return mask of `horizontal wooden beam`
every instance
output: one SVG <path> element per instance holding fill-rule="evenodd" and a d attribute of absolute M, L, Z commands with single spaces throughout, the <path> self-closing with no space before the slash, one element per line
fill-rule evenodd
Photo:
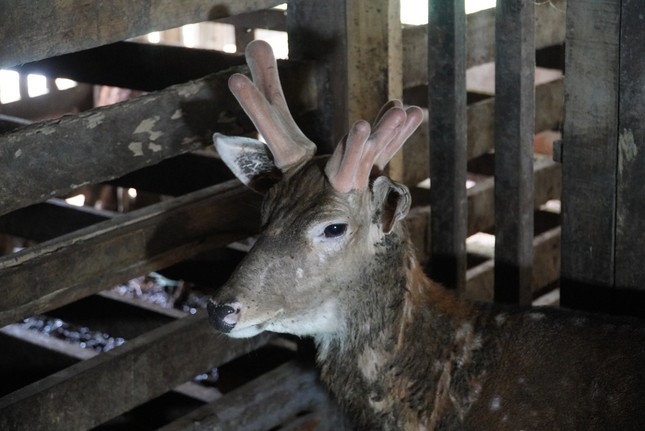
<path fill-rule="evenodd" d="M 467 15 L 467 29 L 466 64 L 467 68 L 494 61 L 495 46 L 494 42 L 495 20 L 495 9 L 493 8 Z M 428 84 L 426 42 L 428 29 L 426 24 L 419 26 L 403 28 L 403 81 L 406 88 Z M 553 0 L 536 4 L 536 24 L 535 45 L 537 49 L 563 44 L 565 37 L 565 20 L 566 0 Z"/>
<path fill-rule="evenodd" d="M 0 215 L 68 192 L 82 185 L 110 180 L 185 152 L 211 145 L 213 131 L 237 136 L 255 130 L 227 88 L 227 80 L 233 72 L 247 70 L 234 68 L 193 81 L 171 87 L 117 104 L 90 110 L 77 115 L 30 125 L 0 137 Z M 281 71 L 285 84 L 285 90 L 294 116 L 311 108 L 315 101 L 310 96 L 310 89 L 316 85 L 308 81 L 310 68 L 284 64 Z"/>
<path fill-rule="evenodd" d="M 249 429 L 274 429 L 303 411 L 314 409 L 318 410 L 326 408 L 329 402 L 328 395 L 318 381 L 318 372 L 312 367 L 293 361 L 282 365 L 215 401 L 192 412 L 180 419 L 159 429 L 159 431 L 181 431 Z M 331 426 L 332 414 L 326 418 L 331 421 L 328 429 L 338 429 Z"/>
<path fill-rule="evenodd" d="M 169 391 L 208 369 L 222 365 L 267 343 L 272 335 L 264 335 L 248 340 L 237 340 L 217 335 L 208 323 L 205 311 L 172 322 L 138 337 L 115 349 L 78 363 L 12 393 L 0 399 L 0 429 L 64 430 L 75 429 L 89 429 L 125 412 L 146 401 Z M 89 392 L 86 388 L 96 388 Z"/>
<path fill-rule="evenodd" d="M 287 24 L 286 11 L 278 9 L 269 9 L 239 14 L 224 18 L 218 19 L 217 22 L 230 24 L 243 29 L 255 30 L 256 29 L 262 29 L 286 32 L 287 30 Z M 238 51 L 240 51 L 240 47 L 238 45 Z"/>
<path fill-rule="evenodd" d="M 106 85 L 148 91 L 156 91 L 172 85 L 200 78 L 217 71 L 245 64 L 244 56 L 227 54 L 213 50 L 200 49 L 132 42 L 119 42 L 112 44 L 28 63 L 12 68 L 22 74 L 35 73 L 54 78 L 66 78 L 86 83 Z"/>
<path fill-rule="evenodd" d="M 26 249 L 0 259 L 0 326 L 17 321 L 27 316 L 58 307 L 139 275 L 171 265 L 209 249 L 225 245 L 254 233 L 259 223 L 259 197 L 234 180 L 128 213 Z"/>
<path fill-rule="evenodd" d="M 165 30 L 183 25 L 222 18 L 272 7 L 283 2 L 283 0 L 218 0 L 214 2 L 205 0 L 153 0 L 138 2 L 123 0 L 115 0 L 108 2 L 90 2 L 81 4 L 62 0 L 36 0 L 26 3 L 20 0 L 7 0 L 0 3 L 0 69 L 19 64 L 99 46 L 146 34 L 153 31 Z"/>

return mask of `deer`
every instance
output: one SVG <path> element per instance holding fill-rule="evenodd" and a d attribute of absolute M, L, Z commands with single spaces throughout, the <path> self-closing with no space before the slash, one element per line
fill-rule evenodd
<path fill-rule="evenodd" d="M 247 46 L 246 57 L 252 79 L 241 73 L 230 76 L 229 88 L 266 142 L 246 137 L 213 136 L 220 157 L 242 183 L 263 196 L 260 233 L 256 242 L 228 280 L 207 303 L 209 320 L 216 330 L 232 338 L 249 338 L 266 331 L 313 338 L 321 380 L 358 430 L 637 430 L 645 426 L 645 325 L 639 321 L 552 308 L 529 308 L 467 301 L 427 277 L 417 259 L 404 220 L 412 203 L 409 189 L 383 174 L 387 164 L 424 119 L 421 108 L 406 107 L 399 101 L 390 101 L 382 108 L 373 124 L 358 119 L 330 155 L 315 156 L 317 146 L 304 135 L 290 114 L 279 79 L 277 65 L 269 44 L 257 40 Z"/>

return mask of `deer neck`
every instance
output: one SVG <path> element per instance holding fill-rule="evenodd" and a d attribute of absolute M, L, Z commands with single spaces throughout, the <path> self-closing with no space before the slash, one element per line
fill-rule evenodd
<path fill-rule="evenodd" d="M 333 340 L 318 340 L 321 377 L 347 411 L 356 415 L 363 428 L 383 425 L 382 418 L 386 417 L 392 428 L 398 428 L 397 424 L 419 422 L 420 426 L 432 420 L 418 416 L 428 405 L 444 401 L 437 396 L 441 391 L 442 375 L 453 371 L 448 364 L 455 362 L 455 350 L 464 355 L 464 363 L 471 361 L 467 356 L 481 347 L 481 340 L 473 330 L 477 313 L 472 305 L 460 300 L 427 278 L 415 257 L 412 246 L 404 232 L 397 232 L 372 259 L 358 285 L 363 296 L 360 301 L 347 301 L 358 305 L 348 310 L 350 314 L 345 333 Z M 419 410 L 398 404 L 398 399 L 410 397 L 410 393 L 419 382 L 429 391 L 419 398 Z M 477 388 L 465 388 L 463 396 L 465 406 Z M 472 373 L 464 367 L 463 373 Z"/>

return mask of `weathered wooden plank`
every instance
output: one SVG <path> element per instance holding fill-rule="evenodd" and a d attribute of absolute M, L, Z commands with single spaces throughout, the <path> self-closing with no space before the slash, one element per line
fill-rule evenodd
<path fill-rule="evenodd" d="M 244 56 L 227 54 L 213 50 L 200 49 L 132 42 L 119 42 L 91 49 L 49 58 L 12 68 L 22 74 L 36 73 L 55 78 L 62 77 L 86 83 L 108 85 L 146 91 L 157 91 L 172 85 L 200 78 L 217 71 L 245 64 Z"/>
<path fill-rule="evenodd" d="M 562 194 L 562 284 L 561 293 L 562 305 L 573 308 L 576 303 L 575 292 L 591 291 L 583 285 L 613 286 L 615 270 L 615 221 L 618 115 L 619 45 L 621 2 L 602 2 L 583 0 L 567 0 L 567 37 L 565 55 L 567 69 L 565 79 L 565 119 L 563 129 L 562 159 L 563 163 Z"/>
<path fill-rule="evenodd" d="M 235 106 L 227 88 L 228 73 L 222 73 L 118 104 L 94 109 L 75 116 L 66 117 L 32 125 L 0 137 L 0 214 L 62 194 L 87 183 L 109 180 L 141 167 L 156 163 L 168 157 L 207 145 L 211 140 L 212 132 L 219 129 L 232 130 L 237 123 L 221 117 L 228 106 Z"/>
<path fill-rule="evenodd" d="M 253 233 L 257 227 L 260 196 L 252 193 L 234 180 L 132 212 L 32 247 L 0 259 L 0 325 L 14 322 L 26 316 L 52 309 L 147 272 L 159 269 L 189 258 L 205 250 L 224 245 Z"/>
<path fill-rule="evenodd" d="M 263 29 L 287 32 L 287 14 L 285 10 L 277 9 L 270 9 L 266 10 L 263 10 L 238 14 L 216 20 L 216 22 L 230 24 L 243 29 L 244 31 L 258 29 Z M 243 51 L 238 47 L 238 51 Z M 238 42 L 236 36 L 236 44 Z"/>
<path fill-rule="evenodd" d="M 495 302 L 528 304 L 533 300 L 530 283 L 533 260 L 533 214 L 534 202 L 533 147 L 535 107 L 534 101 L 535 47 L 535 3 L 522 0 L 506 0 L 496 6 L 495 33 L 496 56 L 495 67 L 495 278 Z"/>
<path fill-rule="evenodd" d="M 253 130 L 252 124 L 241 113 L 240 107 L 228 90 L 227 81 L 230 74 L 246 68 L 223 71 L 201 79 L 178 85 L 117 104 L 90 110 L 75 116 L 69 116 L 28 126 L 0 137 L 0 214 L 68 192 L 82 185 L 113 179 L 140 168 L 157 163 L 167 158 L 212 144 L 212 132 L 238 135 Z M 292 109 L 296 113 L 308 109 L 316 101 L 309 97 L 308 67 L 301 68 L 285 66 L 281 70 Z"/>
<path fill-rule="evenodd" d="M 77 429 L 88 429 L 122 413 L 141 403 L 164 393 L 203 371 L 220 365 L 257 348 L 267 342 L 271 336 L 263 335 L 250 340 L 236 340 L 218 336 L 208 324 L 205 310 L 196 314 L 180 319 L 132 340 L 120 347 L 71 366 L 59 372 L 14 392 L 0 399 L 0 429 L 60 430 Z M 86 388 L 97 388 L 91 392 Z M 71 394 L 83 394 L 78 397 Z"/>
<path fill-rule="evenodd" d="M 347 65 L 346 48 L 345 44 L 333 43 L 334 40 L 346 40 L 345 11 L 345 0 L 331 0 L 324 2 L 314 2 L 307 0 L 291 0 L 288 7 L 287 21 L 289 37 L 289 57 L 296 60 L 315 60 L 318 65 L 317 90 L 316 95 L 319 109 L 315 111 L 309 120 L 309 134 L 306 129 L 302 130 L 327 153 L 331 153 L 339 141 L 348 130 L 348 115 L 345 101 L 347 93 L 347 82 L 345 78 Z"/>
<path fill-rule="evenodd" d="M 349 129 L 350 125 L 361 118 L 371 122 L 383 104 L 390 98 L 400 99 L 402 95 L 400 4 L 398 0 L 336 0 L 321 2 L 312 2 L 308 0 L 290 1 L 288 17 L 290 58 L 301 60 L 314 59 L 323 66 L 319 69 L 324 75 L 319 77 L 318 95 L 320 110 L 314 119 L 317 128 L 313 135 L 322 141 L 325 151 L 331 151 Z"/>
<path fill-rule="evenodd" d="M 467 218 L 466 179 L 467 145 L 466 125 L 461 121 L 466 115 L 465 57 L 466 51 L 466 16 L 464 10 L 464 1 L 451 2 L 429 1 L 428 64 L 428 87 L 430 164 L 432 217 L 431 222 L 432 253 L 431 262 L 432 278 L 450 288 L 461 292 L 465 289 L 466 261 L 465 243 Z"/>
<path fill-rule="evenodd" d="M 494 99 L 490 98 L 467 106 L 467 156 L 468 160 L 478 157 L 491 151 L 494 145 L 494 120 L 495 104 Z M 563 78 L 546 83 L 540 84 L 535 88 L 536 106 L 535 131 L 558 130 L 563 118 Z M 423 123 L 403 148 L 403 152 L 406 166 L 405 173 L 402 182 L 408 185 L 415 185 L 430 176 L 427 162 L 429 155 L 429 149 L 427 133 L 427 123 Z"/>
<path fill-rule="evenodd" d="M 495 9 L 493 8 L 467 15 L 466 29 L 467 33 L 466 64 L 467 68 L 493 61 L 495 50 L 494 36 L 495 20 Z M 403 28 L 403 81 L 406 89 L 428 83 L 426 68 L 427 60 L 427 51 L 424 43 L 427 38 L 427 25 Z M 565 36 L 565 18 L 566 0 L 551 0 L 543 2 L 536 2 L 536 30 L 535 41 L 536 49 L 562 44 Z"/>
<path fill-rule="evenodd" d="M 27 3 L 17 0 L 8 0 L 0 3 L 0 67 L 6 67 L 67 53 L 104 45 L 155 31 L 163 30 L 187 24 L 221 18 L 252 11 L 270 8 L 282 2 L 278 0 L 220 0 L 214 1 L 196 0 L 150 0 L 135 2 L 124 0 L 116 0 L 108 2 L 91 2 L 82 4 L 63 0 L 52 1 L 38 0 Z"/>
<path fill-rule="evenodd" d="M 158 431 L 203 430 L 264 430 L 273 429 L 300 412 L 312 409 L 326 409 L 330 402 L 327 394 L 318 381 L 318 372 L 314 368 L 293 361 L 282 365 L 239 388 L 232 391 L 220 399 L 196 410 L 174 422 L 163 427 Z M 318 429 L 343 429 L 327 427 Z M 327 419 L 333 419 L 334 415 L 330 414 Z"/>
<path fill-rule="evenodd" d="M 400 11 L 400 0 L 355 0 L 346 2 L 345 25 L 347 29 L 346 75 L 347 83 L 347 127 L 360 118 L 371 122 L 376 116 L 383 105 L 390 99 L 400 99 L 402 95 L 402 65 Z"/>
<path fill-rule="evenodd" d="M 643 23 L 643 2 L 631 0 L 622 0 L 620 46 L 620 74 L 619 115 L 617 201 L 616 226 L 616 254 L 615 283 L 618 287 L 645 290 L 645 266 L 642 262 L 645 258 L 645 243 L 642 236 L 645 231 L 645 149 L 645 130 L 643 126 L 645 115 L 645 27 Z"/>

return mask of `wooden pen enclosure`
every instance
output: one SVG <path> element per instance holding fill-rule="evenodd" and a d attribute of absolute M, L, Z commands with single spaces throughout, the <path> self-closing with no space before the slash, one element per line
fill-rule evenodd
<path fill-rule="evenodd" d="M 8 0 L 0 4 L 0 68 L 19 72 L 19 101 L 0 104 L 0 252 L 0 348 L 1 354 L 0 429 L 182 429 L 263 430 L 342 429 L 344 419 L 317 379 L 307 346 L 292 338 L 266 334 L 248 341 L 218 337 L 207 322 L 202 300 L 223 283 L 249 246 L 247 239 L 257 231 L 260 197 L 240 186 L 217 157 L 210 142 L 213 132 L 235 135 L 254 133 L 253 127 L 227 89 L 227 79 L 233 72 L 244 71 L 243 47 L 264 29 L 287 33 L 289 58 L 278 65 L 293 117 L 323 153 L 329 152 L 356 118 L 372 119 L 390 97 L 427 108 L 428 118 L 390 165 L 389 175 L 410 187 L 415 198 L 408 222 L 420 256 L 434 277 L 473 300 L 558 305 L 560 292 L 564 306 L 643 314 L 642 224 L 645 217 L 642 120 L 645 109 L 643 89 L 645 32 L 638 23 L 638 1 L 622 0 L 609 5 L 583 0 L 498 1 L 498 7 L 465 15 L 462 3 L 429 1 L 430 24 L 401 25 L 399 0 L 291 0 L 284 10 L 273 0 L 216 0 L 77 2 Z M 148 284 L 157 279 L 178 305 L 194 292 L 202 296 L 181 310 L 119 295 L 114 286 Z M 103 353 L 47 335 L 70 322 L 82 333 L 88 328 L 117 346 Z M 202 47 L 180 46 L 180 26 L 201 22 Z M 49 94 L 29 98 L 27 76 L 32 73 L 46 76 Z M 212 24 L 225 25 L 234 46 L 224 52 L 220 40 L 213 42 Z M 127 94 L 118 103 L 95 106 L 101 91 Z M 39 316 L 47 331 L 28 329 L 31 316 Z M 161 44 L 148 43 L 143 36 L 164 30 Z M 74 206 L 63 199 L 83 193 L 86 205 Z M 76 81 L 74 88 L 60 89 L 59 77 Z"/>

